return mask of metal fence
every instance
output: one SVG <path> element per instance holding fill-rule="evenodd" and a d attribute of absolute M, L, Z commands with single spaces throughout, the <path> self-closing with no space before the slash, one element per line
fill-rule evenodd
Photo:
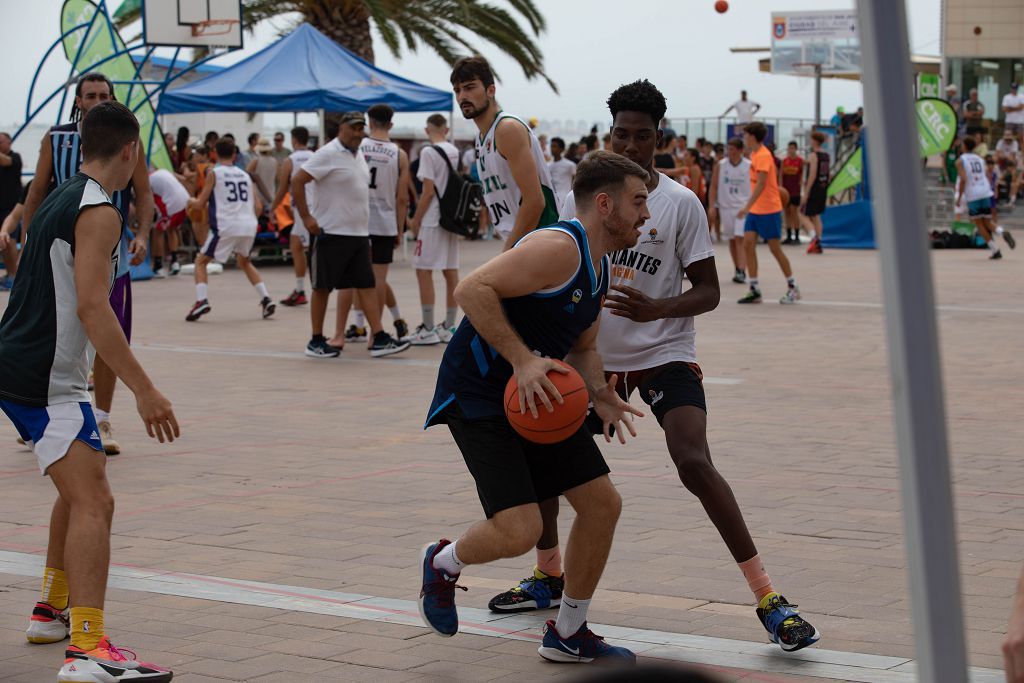
<path fill-rule="evenodd" d="M 715 117 L 687 117 L 670 119 L 670 125 L 678 135 L 686 135 L 690 146 L 701 136 L 713 142 L 727 142 L 727 125 L 736 123 L 736 119 L 732 117 L 721 118 Z M 791 140 L 796 140 L 802 149 L 809 147 L 808 140 L 814 122 L 812 118 L 759 118 L 757 120 L 774 127 L 776 145 L 783 146 Z"/>

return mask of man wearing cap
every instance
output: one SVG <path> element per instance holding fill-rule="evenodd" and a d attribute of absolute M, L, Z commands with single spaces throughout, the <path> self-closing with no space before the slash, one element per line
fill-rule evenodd
<path fill-rule="evenodd" d="M 1005 115 L 1005 130 L 1009 131 L 1020 141 L 1024 132 L 1024 96 L 1018 94 L 1018 83 L 1012 83 L 1010 87 L 1010 92 L 1003 97 L 1002 102 L 1002 108 Z"/>
<path fill-rule="evenodd" d="M 947 101 L 952 107 L 957 116 L 960 117 L 961 100 L 958 95 L 958 86 L 951 83 L 945 87 L 946 99 Z"/>
<path fill-rule="evenodd" d="M 342 348 L 329 345 L 322 331 L 331 290 L 354 288 L 358 290 L 370 330 L 369 348 L 372 357 L 386 356 L 406 350 L 410 343 L 396 340 L 383 330 L 371 262 L 369 234 L 369 199 L 370 171 L 364 156 L 360 152 L 360 144 L 365 135 L 365 118 L 363 112 L 347 112 L 341 115 L 337 137 L 316 151 L 292 178 L 291 189 L 295 206 L 303 223 L 313 238 L 310 257 L 312 288 L 311 311 L 312 337 L 306 348 L 306 356 L 325 358 L 338 356 Z M 305 185 L 315 181 L 316 199 L 312 208 L 307 204 Z M 347 317 L 347 309 L 340 319 Z"/>

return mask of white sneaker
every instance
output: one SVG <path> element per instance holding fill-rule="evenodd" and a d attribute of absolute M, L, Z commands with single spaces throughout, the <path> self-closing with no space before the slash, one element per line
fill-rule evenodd
<path fill-rule="evenodd" d="M 113 438 L 112 429 L 109 421 L 102 421 L 97 424 L 99 432 L 100 439 L 103 444 L 106 455 L 117 455 L 121 453 L 121 448 L 118 442 Z"/>
<path fill-rule="evenodd" d="M 802 298 L 798 287 L 794 286 L 788 289 L 786 294 L 780 299 L 780 304 L 794 304 Z"/>
<path fill-rule="evenodd" d="M 162 268 L 153 271 L 153 277 L 156 279 L 163 279 L 167 277 L 167 272 Z"/>
<path fill-rule="evenodd" d="M 435 326 L 433 331 L 436 335 L 441 343 L 447 344 L 454 335 L 455 328 L 447 328 L 443 323 Z"/>
<path fill-rule="evenodd" d="M 33 611 L 26 634 L 28 642 L 35 644 L 48 644 L 62 641 L 69 636 L 70 629 L 68 613 L 67 609 L 60 611 L 44 603 L 37 603 Z"/>
<path fill-rule="evenodd" d="M 412 334 L 401 340 L 403 342 L 407 341 L 412 345 L 420 346 L 441 344 L 442 340 L 437 333 L 437 328 L 431 329 L 420 323 Z"/>
<path fill-rule="evenodd" d="M 178 275 L 181 269 L 180 265 L 176 260 L 170 264 L 169 273 L 172 276 Z"/>

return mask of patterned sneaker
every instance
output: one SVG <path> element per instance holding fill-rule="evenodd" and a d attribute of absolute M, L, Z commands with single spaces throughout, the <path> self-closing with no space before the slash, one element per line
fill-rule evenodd
<path fill-rule="evenodd" d="M 281 304 L 289 307 L 306 304 L 308 301 L 303 291 L 293 290 L 286 299 L 280 301 Z"/>
<path fill-rule="evenodd" d="M 633 652 L 625 648 L 607 644 L 602 637 L 595 635 L 585 622 L 575 634 L 567 638 L 562 638 L 556 629 L 554 620 L 549 620 L 545 623 L 543 640 L 538 652 L 542 658 L 553 662 L 588 663 L 599 660 L 603 663 L 635 664 L 636 657 Z"/>
<path fill-rule="evenodd" d="M 436 633 L 444 637 L 451 637 L 458 632 L 458 615 L 454 600 L 455 588 L 468 589 L 457 585 L 458 575 L 452 576 L 435 568 L 432 563 L 439 551 L 451 543 L 446 539 L 442 539 L 435 543 L 430 543 L 423 547 L 420 557 L 423 578 L 418 602 L 420 614 L 426 624 Z"/>
<path fill-rule="evenodd" d="M 421 323 L 412 334 L 402 338 L 402 341 L 410 343 L 412 345 L 421 346 L 441 344 L 441 340 L 436 331 L 436 328 L 432 329 L 427 327 Z"/>
<path fill-rule="evenodd" d="M 186 321 L 197 321 L 202 316 L 209 313 L 212 309 L 207 299 L 196 302 L 186 317 Z"/>
<path fill-rule="evenodd" d="M 795 651 L 813 644 L 819 640 L 820 635 L 812 625 L 801 617 L 796 609 L 797 605 L 792 605 L 782 596 L 776 592 L 772 592 L 761 599 L 756 610 L 757 616 L 770 635 L 773 642 L 779 644 L 782 649 L 787 652 Z"/>
<path fill-rule="evenodd" d="M 436 325 L 433 331 L 439 339 L 441 343 L 447 344 L 454 335 L 455 327 L 450 328 L 446 327 L 442 322 L 441 324 Z"/>
<path fill-rule="evenodd" d="M 794 286 L 790 286 L 784 296 L 780 298 L 780 304 L 794 304 L 802 298 L 798 287 Z"/>
<path fill-rule="evenodd" d="M 736 302 L 740 304 L 745 304 L 762 303 L 762 296 L 760 291 L 755 289 L 749 289 L 745 295 Z"/>
<path fill-rule="evenodd" d="M 173 261 L 170 265 L 168 272 L 170 276 L 175 276 L 179 274 L 181 270 L 181 266 L 177 261 Z"/>
<path fill-rule="evenodd" d="M 307 345 L 305 352 L 305 356 L 320 358 L 333 358 L 340 355 L 341 349 L 328 344 L 327 340 L 323 335 L 319 335 L 312 338 Z"/>
<path fill-rule="evenodd" d="M 260 302 L 262 318 L 265 319 L 273 315 L 276 309 L 276 306 L 270 297 L 264 297 Z"/>
<path fill-rule="evenodd" d="M 45 603 L 37 602 L 34 608 L 26 634 L 28 642 L 35 644 L 48 644 L 62 641 L 69 636 L 70 624 L 67 609 L 60 611 Z"/>
<path fill-rule="evenodd" d="M 560 607 L 564 581 L 563 577 L 549 576 L 534 566 L 533 576 L 524 579 L 515 587 L 492 598 L 488 605 L 491 611 L 501 613 L 513 613 Z"/>
<path fill-rule="evenodd" d="M 101 442 L 103 443 L 105 454 L 109 456 L 121 454 L 121 448 L 119 444 L 113 437 L 112 432 L 112 428 L 109 421 L 101 421 L 97 425 Z"/>
<path fill-rule="evenodd" d="M 731 281 L 738 284 L 746 284 L 747 280 L 745 272 L 740 270 L 736 270 L 734 275 Z"/>
<path fill-rule="evenodd" d="M 358 327 L 353 324 L 345 331 L 344 336 L 345 342 L 362 342 L 367 341 L 367 332 L 365 327 Z"/>
<path fill-rule="evenodd" d="M 396 333 L 395 338 L 404 341 L 409 333 L 409 329 L 408 325 L 404 319 L 399 318 L 394 321 L 394 325 Z"/>
<path fill-rule="evenodd" d="M 122 651 L 112 645 L 106 636 L 93 649 L 87 652 L 75 646 L 69 646 L 66 650 L 66 658 L 57 678 L 58 683 L 119 683 L 123 681 L 154 683 L 170 683 L 174 674 L 168 669 L 136 660 L 135 653 L 127 649 Z"/>
<path fill-rule="evenodd" d="M 372 345 L 370 348 L 370 356 L 376 358 L 401 353 L 409 348 L 411 344 L 407 341 L 400 341 L 395 339 L 385 332 L 381 331 L 376 334 Z"/>

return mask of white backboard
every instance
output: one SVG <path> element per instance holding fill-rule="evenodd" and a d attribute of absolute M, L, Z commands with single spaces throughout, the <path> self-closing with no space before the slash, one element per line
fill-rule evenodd
<path fill-rule="evenodd" d="M 243 33 L 241 23 L 242 9 L 240 0 L 142 0 L 143 33 L 144 42 L 149 45 L 218 47 L 243 48 Z M 202 22 L 215 22 L 208 25 Z"/>
<path fill-rule="evenodd" d="M 794 66 L 800 64 L 821 64 L 823 74 L 859 74 L 861 70 L 861 55 L 857 24 L 856 9 L 786 12 L 773 12 L 771 26 L 772 36 L 771 73 L 808 76 L 813 74 L 813 70 Z"/>

